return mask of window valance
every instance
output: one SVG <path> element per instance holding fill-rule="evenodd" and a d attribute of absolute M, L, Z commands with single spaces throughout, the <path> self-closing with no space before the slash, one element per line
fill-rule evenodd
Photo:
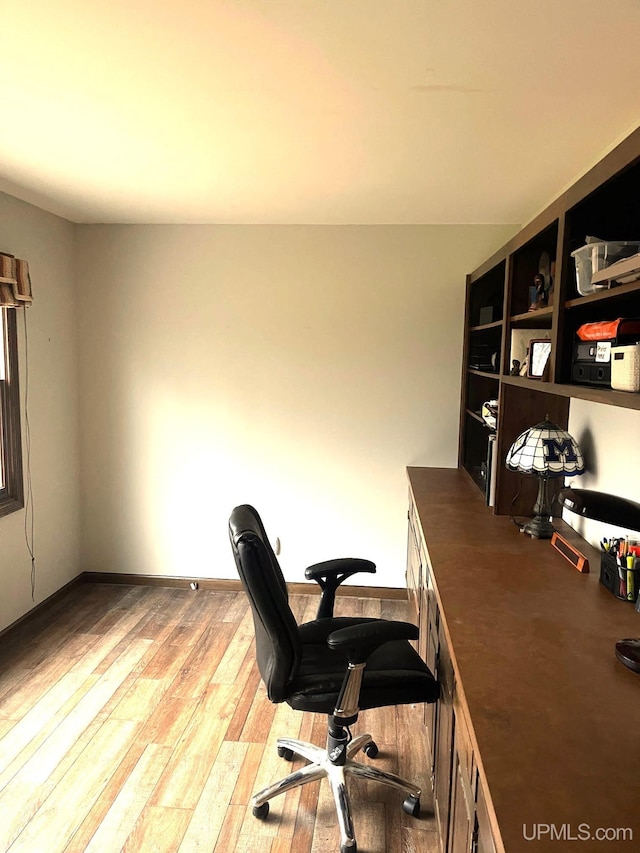
<path fill-rule="evenodd" d="M 28 263 L 11 255 L 0 253 L 0 307 L 19 308 L 24 308 L 32 303 L 32 294 Z"/>

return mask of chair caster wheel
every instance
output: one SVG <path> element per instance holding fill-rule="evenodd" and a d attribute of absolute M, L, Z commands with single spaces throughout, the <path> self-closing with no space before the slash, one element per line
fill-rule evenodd
<path fill-rule="evenodd" d="M 269 802 L 267 801 L 262 804 L 263 805 L 253 807 L 252 812 L 253 816 L 261 820 L 263 820 L 267 818 L 269 811 Z"/>
<path fill-rule="evenodd" d="M 357 853 L 357 846 L 354 841 L 353 845 L 341 844 L 340 849 L 340 853 Z"/>
<path fill-rule="evenodd" d="M 278 746 L 277 749 L 278 756 L 288 761 L 292 761 L 294 754 L 292 750 L 286 747 Z"/>
<path fill-rule="evenodd" d="M 377 746 L 374 741 L 369 741 L 363 748 L 363 752 L 368 758 L 375 759 L 377 756 L 379 751 Z"/>
<path fill-rule="evenodd" d="M 420 799 L 411 795 L 410 795 L 404 800 L 402 808 L 404 812 L 409 815 L 413 817 L 418 817 L 420 812 Z"/>

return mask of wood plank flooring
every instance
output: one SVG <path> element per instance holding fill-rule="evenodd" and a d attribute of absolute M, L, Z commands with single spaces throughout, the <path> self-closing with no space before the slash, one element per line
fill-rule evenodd
<path fill-rule="evenodd" d="M 255 820 L 247 803 L 255 790 L 286 775 L 292 766 L 276 755 L 275 739 L 283 734 L 325 744 L 326 716 L 293 712 L 288 706 L 269 703 L 256 666 L 251 615 L 243 593 L 89 584 L 73 588 L 49 610 L 2 639 L 0 651 L 0 850 L 15 853 L 197 853 L 333 853 L 339 849 L 339 831 L 327 782 L 310 784 L 273 800 L 267 821 Z M 354 732 L 370 731 L 381 749 L 376 765 L 410 778 L 423 787 L 422 816 L 418 821 L 401 812 L 402 795 L 386 787 L 356 780 L 350 782 L 358 848 L 363 853 L 434 853 L 438 849 L 424 751 L 419 729 L 422 707 L 406 706 L 363 712 Z M 335 613 L 406 619 L 404 602 L 338 597 Z M 290 600 L 298 621 L 313 619 L 319 598 L 295 594 Z"/>

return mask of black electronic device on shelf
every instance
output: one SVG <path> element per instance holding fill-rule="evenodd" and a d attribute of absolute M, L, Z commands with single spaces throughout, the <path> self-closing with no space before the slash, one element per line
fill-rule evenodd
<path fill-rule="evenodd" d="M 640 340 L 640 320 L 619 318 L 615 320 L 583 324 L 577 331 L 573 349 L 572 374 L 572 381 L 582 384 L 611 387 L 611 368 L 612 356 L 611 351 L 613 347 L 634 344 Z"/>
<path fill-rule="evenodd" d="M 468 366 L 471 368 L 488 372 L 495 372 L 499 364 L 499 351 L 487 344 L 479 343 L 474 343 L 470 349 Z"/>

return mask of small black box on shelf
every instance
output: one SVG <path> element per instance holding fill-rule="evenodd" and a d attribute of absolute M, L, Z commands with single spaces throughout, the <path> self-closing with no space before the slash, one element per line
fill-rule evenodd
<path fill-rule="evenodd" d="M 572 365 L 572 380 L 577 383 L 581 384 L 610 387 L 611 383 L 611 363 L 599 364 L 574 361 Z"/>
<path fill-rule="evenodd" d="M 611 371 L 611 360 L 610 353 L 612 342 L 609 340 L 597 342 L 593 341 L 587 342 L 579 342 L 574 343 L 572 366 L 572 380 L 577 383 L 610 387 Z"/>
<path fill-rule="evenodd" d="M 484 325 L 492 323 L 494 318 L 494 310 L 493 306 L 489 305 L 490 306 L 484 306 L 479 309 L 479 325 Z"/>
<path fill-rule="evenodd" d="M 468 367 L 489 372 L 494 372 L 498 369 L 500 353 L 495 348 L 483 343 L 471 343 Z"/>

